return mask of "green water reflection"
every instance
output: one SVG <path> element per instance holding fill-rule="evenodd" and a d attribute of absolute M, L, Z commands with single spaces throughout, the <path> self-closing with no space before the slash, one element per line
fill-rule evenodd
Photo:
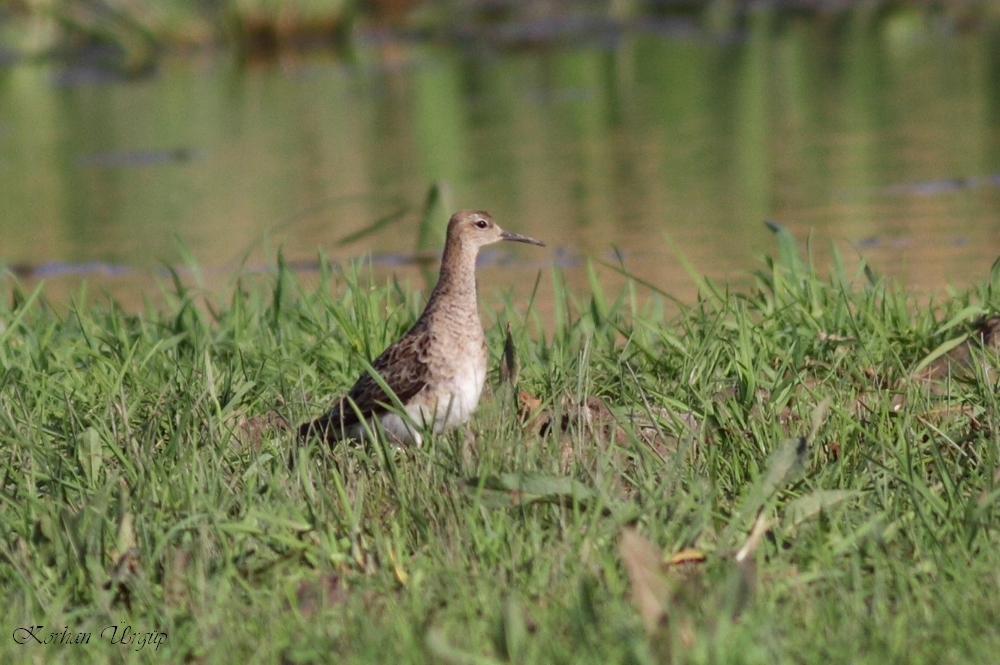
<path fill-rule="evenodd" d="M 761 219 L 775 217 L 803 238 L 811 230 L 821 253 L 834 240 L 849 254 L 855 246 L 881 269 L 923 289 L 984 275 L 1000 250 L 1000 160 L 1000 39 L 994 34 L 951 35 L 915 13 L 834 23 L 788 20 L 762 13 L 739 39 L 660 34 L 652 25 L 597 43 L 503 52 L 484 47 L 391 43 L 364 45 L 359 62 L 350 64 L 312 56 L 241 68 L 223 57 L 168 59 L 154 78 L 138 82 L 87 82 L 55 65 L 23 64 L 0 71 L 0 262 L 11 264 L 110 262 L 141 272 L 179 259 L 178 238 L 205 268 L 225 275 L 246 255 L 250 264 L 272 261 L 279 245 L 291 261 L 314 258 L 318 247 L 340 260 L 365 254 L 407 256 L 417 247 L 419 210 L 431 182 L 446 181 L 450 207 L 488 208 L 505 226 L 546 240 L 554 250 L 544 261 L 517 251 L 520 279 L 531 281 L 539 267 L 555 258 L 573 270 L 576 257 L 609 257 L 613 246 L 622 250 L 632 271 L 670 291 L 689 291 L 690 283 L 675 262 L 665 232 L 699 269 L 718 277 L 743 274 L 772 243 Z M 336 241 L 403 207 L 411 212 L 377 234 L 340 246 Z M 128 284 L 133 272 L 113 278 Z"/>

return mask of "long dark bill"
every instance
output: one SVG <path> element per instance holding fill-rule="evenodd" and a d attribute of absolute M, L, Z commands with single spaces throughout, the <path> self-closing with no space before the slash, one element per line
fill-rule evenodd
<path fill-rule="evenodd" d="M 500 233 L 503 240 L 520 242 L 532 244 L 545 247 L 544 243 L 535 239 L 508 231 L 504 230 Z"/>

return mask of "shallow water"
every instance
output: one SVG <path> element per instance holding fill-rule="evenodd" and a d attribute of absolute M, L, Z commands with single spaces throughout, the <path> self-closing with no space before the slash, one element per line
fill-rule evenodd
<path fill-rule="evenodd" d="M 0 71 L 0 260 L 29 282 L 45 277 L 54 296 L 73 293 L 83 278 L 133 303 L 163 275 L 161 266 L 195 259 L 208 283 L 223 283 L 239 270 L 267 271 L 280 248 L 287 260 L 308 274 L 320 249 L 338 261 L 370 255 L 376 270 L 419 276 L 414 254 L 433 251 L 446 220 L 421 231 L 419 214 L 431 183 L 444 182 L 445 209 L 489 209 L 501 225 L 545 240 L 549 248 L 500 247 L 484 256 L 483 290 L 528 295 L 540 269 L 561 265 L 576 284 L 586 285 L 585 258 L 617 263 L 668 292 L 689 300 L 694 287 L 674 255 L 671 242 L 701 273 L 740 284 L 773 244 L 762 219 L 777 219 L 804 240 L 809 233 L 821 263 L 834 242 L 848 258 L 864 256 L 878 269 L 921 291 L 966 284 L 986 274 L 1000 249 L 1000 37 L 982 33 L 959 35 L 916 14 L 899 13 L 878 21 L 810 21 L 760 15 L 745 34 L 714 34 L 648 23 L 548 45 L 414 43 L 388 37 L 362 39 L 358 58 L 352 64 L 320 52 L 242 66 L 222 56 L 171 58 L 149 79 L 126 82 L 52 64 L 19 64 Z M 601 267 L 602 279 L 618 284 L 614 271 Z M 358 234 L 381 219 L 378 231 Z"/>

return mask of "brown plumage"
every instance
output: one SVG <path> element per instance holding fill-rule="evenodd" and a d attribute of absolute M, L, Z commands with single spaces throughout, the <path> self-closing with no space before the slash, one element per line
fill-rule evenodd
<path fill-rule="evenodd" d="M 390 346 L 372 363 L 372 367 L 392 390 L 403 405 L 426 387 L 429 377 L 428 364 L 424 361 L 430 337 L 420 333 L 416 324 L 406 335 Z M 331 410 L 310 423 L 303 424 L 299 429 L 300 437 L 307 438 L 313 431 L 322 432 L 328 439 L 333 436 L 335 440 L 346 437 L 347 433 L 359 426 L 358 411 L 365 416 L 380 415 L 393 406 L 392 400 L 369 373 L 364 372 L 347 394 L 338 399 Z"/>
<path fill-rule="evenodd" d="M 327 413 L 299 427 L 299 437 L 305 440 L 316 433 L 331 443 L 342 439 L 363 437 L 376 418 L 389 437 L 401 443 L 421 444 L 422 438 L 419 429 L 429 426 L 435 434 L 466 422 L 476 408 L 486 376 L 486 355 L 485 340 L 478 314 L 475 273 L 476 258 L 480 247 L 503 240 L 543 245 L 539 241 L 500 229 L 485 211 L 461 211 L 450 218 L 439 279 L 420 318 L 408 331 L 372 362 L 372 367 L 404 406 L 405 416 L 394 410 L 392 400 L 366 371 L 345 396 L 340 398 Z"/>

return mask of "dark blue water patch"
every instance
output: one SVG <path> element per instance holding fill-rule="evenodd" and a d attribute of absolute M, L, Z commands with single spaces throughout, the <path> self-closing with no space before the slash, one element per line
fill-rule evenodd
<path fill-rule="evenodd" d="M 907 194 L 921 196 L 930 196 L 973 188 L 979 185 L 979 178 L 955 178 L 950 179 L 901 184 L 887 187 L 881 191 L 885 194 Z"/>
<path fill-rule="evenodd" d="M 612 247 L 612 249 L 606 251 L 602 257 L 605 261 L 619 263 L 624 263 L 630 255 L 631 253 L 623 250 L 617 247 Z"/>
<path fill-rule="evenodd" d="M 517 257 L 510 253 L 499 250 L 481 250 L 477 260 L 477 266 L 500 267 L 508 266 L 518 262 Z"/>
<path fill-rule="evenodd" d="M 623 37 L 631 28 L 631 24 L 596 14 L 579 14 L 539 18 L 488 22 L 471 19 L 460 19 L 452 26 L 432 31 L 425 28 L 373 27 L 358 32 L 357 38 L 368 43 L 404 42 L 423 43 L 430 41 L 448 42 L 456 45 L 469 57 L 490 59 L 505 51 L 581 45 L 595 46 L 611 50 L 619 46 Z"/>
<path fill-rule="evenodd" d="M 584 258 L 570 250 L 564 247 L 555 247 L 552 252 L 552 256 L 547 259 L 547 262 L 551 261 L 555 266 L 566 268 L 578 267 L 584 263 Z"/>
<path fill-rule="evenodd" d="M 746 29 L 737 28 L 726 30 L 707 30 L 699 19 L 689 16 L 663 16 L 643 15 L 636 18 L 629 23 L 631 31 L 658 36 L 677 41 L 692 41 L 702 43 L 729 45 L 748 41 L 750 32 Z"/>
<path fill-rule="evenodd" d="M 911 237 L 890 237 L 870 236 L 855 242 L 855 246 L 859 249 L 869 249 L 884 248 L 897 249 L 915 246 L 918 243 Z"/>
<path fill-rule="evenodd" d="M 605 43 L 611 47 L 618 42 L 623 31 L 623 25 L 615 20 L 600 16 L 564 16 L 522 21 L 512 21 L 484 28 L 480 23 L 456 27 L 454 36 L 457 41 L 466 41 L 471 39 L 480 43 L 485 40 L 501 47 L 513 47 L 549 44 L 553 42 L 590 43 L 596 42 Z"/>
<path fill-rule="evenodd" d="M 6 271 L 21 279 L 40 279 L 65 276 L 82 277 L 97 275 L 108 277 L 125 277 L 146 271 L 123 264 L 99 261 L 91 261 L 78 263 L 54 261 L 35 264 L 15 263 L 5 266 Z M 276 274 L 277 266 L 273 264 L 245 264 L 237 266 L 209 266 L 192 269 L 186 266 L 162 267 L 147 272 L 158 277 L 169 277 L 173 274 L 185 276 L 196 274 Z M 436 266 L 440 259 L 440 254 L 385 253 L 368 255 L 362 261 L 374 267 Z M 533 268 L 549 266 L 549 258 L 525 261 L 508 252 L 481 252 L 477 266 Z M 295 273 L 310 273 L 320 271 L 320 262 L 316 260 L 285 261 L 284 266 Z M 577 265 L 582 261 L 577 257 L 556 258 L 556 264 L 562 266 Z M 5 267 L 0 265 L 0 275 Z"/>
<path fill-rule="evenodd" d="M 440 259 L 440 255 L 434 254 L 386 253 L 368 255 L 368 260 L 372 266 L 387 267 L 424 266 L 430 265 L 436 262 Z"/>
<path fill-rule="evenodd" d="M 133 78 L 117 70 L 93 64 L 73 64 L 57 71 L 53 75 L 52 80 L 53 86 L 65 88 L 96 86 L 132 82 Z"/>
<path fill-rule="evenodd" d="M 854 242 L 854 247 L 858 249 L 876 249 L 880 248 L 897 249 L 914 247 L 935 245 L 940 244 L 936 241 L 928 240 L 924 242 L 919 242 L 914 238 L 906 236 L 892 237 L 887 238 L 879 236 L 867 236 Z M 971 243 L 971 239 L 964 236 L 953 236 L 945 240 L 946 244 L 953 247 L 968 247 Z"/>
<path fill-rule="evenodd" d="M 125 265 L 96 261 L 80 263 L 58 262 L 49 262 L 37 264 L 29 264 L 17 263 L 7 266 L 7 270 L 20 278 L 33 278 L 37 279 L 61 276 L 76 276 L 99 275 L 118 277 L 129 274 L 133 271 Z"/>
<path fill-rule="evenodd" d="M 985 186 L 1000 186 L 1000 173 L 996 173 L 983 177 L 961 177 L 899 184 L 886 187 L 878 191 L 883 194 L 898 195 L 931 196 L 978 188 Z"/>
<path fill-rule="evenodd" d="M 950 178 L 894 184 L 882 187 L 847 189 L 837 192 L 835 196 L 836 200 L 851 200 L 856 198 L 860 195 L 877 196 L 889 196 L 894 197 L 901 196 L 928 197 L 958 193 L 986 187 L 1000 187 L 1000 171 L 986 176 L 962 176 Z"/>
<path fill-rule="evenodd" d="M 660 37 L 690 39 L 715 43 L 728 43 L 746 40 L 747 30 L 705 30 L 697 18 L 690 16 L 657 16 L 644 13 L 628 19 L 619 19 L 598 13 L 581 12 L 534 18 L 518 18 L 494 21 L 478 20 L 472 17 L 460 18 L 451 26 L 433 30 L 421 27 L 371 26 L 356 31 L 355 40 L 362 43 L 375 44 L 396 42 L 425 43 L 430 41 L 451 42 L 466 51 L 468 56 L 488 59 L 507 51 L 524 49 L 543 50 L 548 48 L 583 46 L 614 50 L 631 34 L 652 34 Z"/>
<path fill-rule="evenodd" d="M 185 147 L 169 149 L 156 149 L 125 151 L 100 152 L 82 156 L 77 159 L 77 165 L 88 168 L 99 167 L 143 167 L 174 163 L 186 163 L 203 159 L 207 156 L 204 151 Z"/>
<path fill-rule="evenodd" d="M 98 43 L 79 48 L 58 49 L 53 55 L 54 59 L 62 65 L 52 73 L 51 82 L 55 87 L 68 88 L 110 85 L 135 82 L 152 78 L 157 74 L 156 60 L 150 51 L 149 57 L 131 67 L 127 65 L 128 56 L 119 45 L 107 43 Z"/>
<path fill-rule="evenodd" d="M 365 256 L 361 261 L 375 267 L 435 267 L 442 257 L 437 253 L 378 253 Z M 488 249 L 480 252 L 477 261 L 477 267 L 512 267 L 524 269 L 531 268 L 548 267 L 553 260 L 551 256 L 544 255 L 540 258 L 525 259 L 519 255 L 509 252 Z M 286 262 L 285 266 L 295 272 L 314 272 L 319 270 L 321 264 L 316 260 Z M 581 264 L 583 258 L 556 250 L 555 264 L 562 266 L 573 266 Z M 274 266 L 244 266 L 242 270 L 252 272 L 274 272 Z"/>

